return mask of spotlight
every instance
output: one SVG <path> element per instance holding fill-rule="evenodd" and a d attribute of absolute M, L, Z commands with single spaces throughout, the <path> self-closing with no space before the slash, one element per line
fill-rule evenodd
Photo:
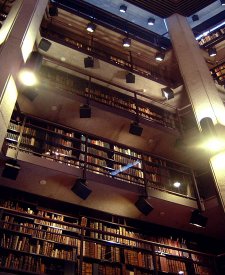
<path fill-rule="evenodd" d="M 161 89 L 162 93 L 163 96 L 168 100 L 174 98 L 174 93 L 172 89 L 168 87 L 163 88 Z"/>
<path fill-rule="evenodd" d="M 136 206 L 138 210 L 146 216 L 154 209 L 151 205 L 147 200 L 145 197 L 142 196 L 141 195 L 135 203 L 135 207 Z"/>
<path fill-rule="evenodd" d="M 193 22 L 196 21 L 200 20 L 199 19 L 199 16 L 196 14 L 195 13 L 192 17 Z"/>
<path fill-rule="evenodd" d="M 94 23 L 90 22 L 87 24 L 86 30 L 89 32 L 93 33 L 95 31 L 96 27 L 96 25 Z"/>
<path fill-rule="evenodd" d="M 126 13 L 127 9 L 127 6 L 125 5 L 121 5 L 119 10 L 120 10 L 121 13 Z"/>
<path fill-rule="evenodd" d="M 217 51 L 216 48 L 209 48 L 208 51 L 209 56 L 212 57 L 217 55 Z"/>
<path fill-rule="evenodd" d="M 123 39 L 123 47 L 126 47 L 127 48 L 131 46 L 131 39 L 126 37 L 126 38 Z"/>
<path fill-rule="evenodd" d="M 165 53 L 161 52 L 157 52 L 155 56 L 155 59 L 158 61 L 163 61 L 165 57 Z"/>
<path fill-rule="evenodd" d="M 93 68 L 94 66 L 94 59 L 92 57 L 88 56 L 89 57 L 84 58 L 84 67 L 87 68 Z"/>
<path fill-rule="evenodd" d="M 75 184 L 71 189 L 75 194 L 84 200 L 91 194 L 92 190 L 89 189 L 86 184 L 86 179 L 80 178 L 78 178 L 75 183 Z"/>
<path fill-rule="evenodd" d="M 204 227 L 205 229 L 208 219 L 208 218 L 202 215 L 198 209 L 197 209 L 193 211 L 191 215 L 191 217 L 189 223 L 198 227 Z"/>
<path fill-rule="evenodd" d="M 148 25 L 154 25 L 155 23 L 155 18 L 150 17 L 148 20 Z"/>
<path fill-rule="evenodd" d="M 137 136 L 141 136 L 143 129 L 137 122 L 131 122 L 129 132 L 130 133 Z"/>
<path fill-rule="evenodd" d="M 173 183 L 173 186 L 177 188 L 179 188 L 181 184 L 181 183 L 177 181 Z"/>
<path fill-rule="evenodd" d="M 53 17 L 54 16 L 58 16 L 58 8 L 56 6 L 52 5 L 49 7 L 49 15 Z"/>
<path fill-rule="evenodd" d="M 131 73 L 128 73 L 126 76 L 126 83 L 135 83 L 135 75 Z"/>
<path fill-rule="evenodd" d="M 51 45 L 51 42 L 43 38 L 42 38 L 39 43 L 38 48 L 46 52 L 48 51 Z"/>
<path fill-rule="evenodd" d="M 19 163 L 18 165 L 17 160 L 13 159 L 9 159 L 11 160 L 6 161 L 5 166 L 2 173 L 2 177 L 8 178 L 9 179 L 16 180 L 17 177 L 20 170 L 21 169 Z"/>
<path fill-rule="evenodd" d="M 28 58 L 27 61 L 22 68 L 19 73 L 19 78 L 22 83 L 26 86 L 32 86 L 36 84 L 37 83 L 37 79 L 35 74 L 40 68 L 42 64 L 42 62 L 43 56 L 38 52 L 33 51 Z"/>
<path fill-rule="evenodd" d="M 225 0 L 221 0 L 221 5 L 225 6 L 223 5 L 225 5 Z"/>
<path fill-rule="evenodd" d="M 83 105 L 81 105 L 80 108 L 80 118 L 91 118 L 91 107 L 89 105 L 85 104 Z"/>

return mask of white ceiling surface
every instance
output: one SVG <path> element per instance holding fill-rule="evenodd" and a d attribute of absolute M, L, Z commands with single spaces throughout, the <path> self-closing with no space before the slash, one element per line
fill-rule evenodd
<path fill-rule="evenodd" d="M 122 0 L 83 0 L 99 8 L 107 11 L 122 18 L 132 22 L 135 24 L 161 35 L 166 34 L 165 36 L 168 37 L 167 30 L 168 32 L 164 19 L 142 9 L 134 5 Z M 191 28 L 192 28 L 200 24 L 219 13 L 225 10 L 225 6 L 222 6 L 220 0 L 218 0 L 207 7 L 197 12 L 200 20 L 193 22 L 192 17 L 193 16 L 187 17 L 187 20 Z M 151 26 L 147 25 L 147 21 L 150 16 L 156 18 L 155 25 Z M 125 4 L 127 7 L 126 13 L 119 12 L 119 8 L 121 4 Z M 94 19 L 94 14 L 93 17 Z"/>

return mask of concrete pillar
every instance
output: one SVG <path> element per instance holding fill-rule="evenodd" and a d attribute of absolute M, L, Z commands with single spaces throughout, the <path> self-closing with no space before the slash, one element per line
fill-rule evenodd
<path fill-rule="evenodd" d="M 190 100 L 199 130 L 202 131 L 200 124 L 201 119 L 208 117 L 212 119 L 217 135 L 221 137 L 225 140 L 225 110 L 224 105 L 220 97 L 210 73 L 194 35 L 187 22 L 186 18 L 178 14 L 174 14 L 167 19 L 168 28 L 174 50 L 179 66 L 183 78 L 184 84 Z M 211 157 L 209 161 L 214 177 L 216 187 L 220 201 L 225 213 L 225 152 L 220 152 Z"/>
<path fill-rule="evenodd" d="M 17 97 L 17 89 L 16 85 L 17 77 L 20 67 L 26 60 L 32 50 L 42 18 L 44 14 L 48 1 L 49 0 L 17 0 L 13 6 L 2 27 L 0 30 L 0 66 L 1 70 L 0 79 L 0 129 L 1 127 L 0 136 L 0 147 L 1 149 L 9 122 Z"/>

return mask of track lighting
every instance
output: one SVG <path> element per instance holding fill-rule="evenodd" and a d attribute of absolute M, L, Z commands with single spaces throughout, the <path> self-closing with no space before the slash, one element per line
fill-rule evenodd
<path fill-rule="evenodd" d="M 87 187 L 86 183 L 86 179 L 82 178 L 78 178 L 75 183 L 73 187 L 71 189 L 75 194 L 84 200 L 91 194 L 92 190 Z"/>
<path fill-rule="evenodd" d="M 209 56 L 212 57 L 217 55 L 217 51 L 216 48 L 209 48 L 208 51 Z"/>
<path fill-rule="evenodd" d="M 120 10 L 121 13 L 126 13 L 127 9 L 127 6 L 125 5 L 121 5 L 119 10 Z"/>
<path fill-rule="evenodd" d="M 161 89 L 162 93 L 163 96 L 168 100 L 172 99 L 173 97 L 174 99 L 174 93 L 172 89 L 168 87 L 163 88 Z"/>
<path fill-rule="evenodd" d="M 208 219 L 208 218 L 204 216 L 199 212 L 201 211 L 197 209 L 193 211 L 191 215 L 189 223 L 198 227 L 204 227 L 205 229 Z"/>
<path fill-rule="evenodd" d="M 165 53 L 163 52 L 157 52 L 155 56 L 155 60 L 160 61 L 160 62 L 164 60 L 165 56 Z"/>
<path fill-rule="evenodd" d="M 151 17 L 148 19 L 148 25 L 154 25 L 155 23 L 155 18 Z"/>
<path fill-rule="evenodd" d="M 199 16 L 196 14 L 195 13 L 192 17 L 192 21 L 194 22 L 199 20 Z"/>
<path fill-rule="evenodd" d="M 12 180 L 16 180 L 17 177 L 21 168 L 20 169 L 20 165 L 18 164 L 16 159 L 10 159 L 6 161 L 5 166 L 2 173 L 2 177 L 4 177 Z"/>
<path fill-rule="evenodd" d="M 221 5 L 225 6 L 225 0 L 221 0 Z"/>
<path fill-rule="evenodd" d="M 87 24 L 86 30 L 89 32 L 93 33 L 95 31 L 96 27 L 96 25 L 94 23 L 90 22 Z"/>
<path fill-rule="evenodd" d="M 135 83 L 135 75 L 131 73 L 127 73 L 129 74 L 126 74 L 126 83 Z"/>
<path fill-rule="evenodd" d="M 85 105 L 81 105 L 80 108 L 80 118 L 91 118 L 91 107 L 87 104 L 83 104 Z"/>
<path fill-rule="evenodd" d="M 126 47 L 127 48 L 131 46 L 131 39 L 127 37 L 123 39 L 123 47 Z"/>
<path fill-rule="evenodd" d="M 87 56 L 89 57 L 84 58 L 84 67 L 87 68 L 93 68 L 94 66 L 94 60 L 91 56 Z"/>

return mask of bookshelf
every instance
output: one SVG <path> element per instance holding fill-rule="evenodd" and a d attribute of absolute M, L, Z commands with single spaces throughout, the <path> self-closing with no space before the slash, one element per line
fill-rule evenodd
<path fill-rule="evenodd" d="M 175 193 L 179 195 L 183 195 L 194 198 L 193 177 L 191 169 L 180 164 L 176 164 L 168 160 L 163 159 L 157 156 L 153 156 L 145 152 L 134 149 L 99 137 L 60 125 L 51 122 L 27 115 L 21 115 L 20 123 L 15 120 L 16 114 L 14 114 L 10 123 L 6 138 L 6 147 L 16 150 L 20 150 L 26 153 L 31 154 L 53 161 L 83 169 L 85 167 L 87 171 L 121 181 L 124 181 L 130 184 L 144 187 L 145 183 L 149 186 L 156 189 L 168 191 Z M 181 187 L 176 188 L 172 185 L 176 181 L 181 182 Z M 128 169 L 122 170 L 126 165 L 130 164 L 137 163 Z M 113 171 L 118 171 L 117 175 L 112 174 Z"/>
<path fill-rule="evenodd" d="M 211 31 L 206 31 L 204 36 L 203 34 L 201 38 L 199 38 L 198 42 L 200 46 L 205 48 L 209 48 L 215 45 L 224 40 L 225 34 L 225 29 L 224 25 L 219 28 L 215 30 L 210 32 Z"/>
<path fill-rule="evenodd" d="M 127 274 L 131 275 L 136 274 L 178 274 L 215 275 L 214 262 L 214 255 L 208 254 L 187 249 L 186 241 L 164 236 L 159 236 L 159 232 L 153 235 L 151 231 L 145 232 L 141 229 L 137 227 L 132 227 L 127 225 L 106 220 L 100 220 L 95 217 L 84 216 L 81 209 L 77 206 L 77 215 L 66 214 L 53 209 L 46 208 L 41 205 L 46 198 L 41 198 L 35 197 L 37 204 L 24 203 L 21 197 L 17 202 L 15 191 L 12 191 L 13 199 L 7 198 L 3 189 L 0 202 L 0 225 L 1 229 L 0 238 L 1 249 L 0 260 L 0 270 L 18 274 L 57 274 L 63 274 L 67 275 L 77 274 L 81 275 L 86 274 L 119 274 Z M 62 203 L 58 202 L 58 207 L 63 208 Z M 121 218 L 122 222 L 127 218 Z"/>
<path fill-rule="evenodd" d="M 46 66 L 42 66 L 42 67 L 39 73 L 41 77 L 52 83 L 50 84 L 54 86 L 57 82 L 57 86 L 69 92 L 85 98 L 92 102 L 99 103 L 112 108 L 118 109 L 127 113 L 134 117 L 135 117 L 137 108 L 138 108 L 140 118 L 149 122 L 156 123 L 156 125 L 166 128 L 177 130 L 180 131 L 180 123 L 177 114 L 172 112 L 167 111 L 150 103 L 153 100 L 144 96 L 146 95 L 141 96 L 130 91 L 119 92 L 97 84 L 96 85 L 93 81 L 89 86 L 88 82 L 83 79 L 55 69 Z"/>
<path fill-rule="evenodd" d="M 224 85 L 225 83 L 225 62 L 221 62 L 223 63 L 219 64 L 215 67 L 210 70 L 212 77 L 216 80 L 219 85 Z"/>

